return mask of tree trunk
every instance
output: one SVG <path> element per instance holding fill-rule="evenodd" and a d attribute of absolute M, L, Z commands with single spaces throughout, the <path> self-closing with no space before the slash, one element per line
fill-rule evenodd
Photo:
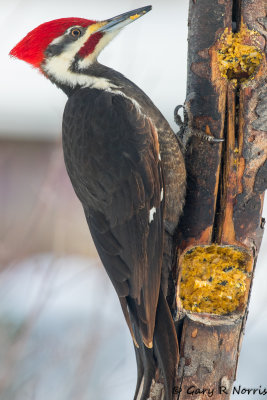
<path fill-rule="evenodd" d="M 237 364 L 247 313 L 252 280 L 263 233 L 264 221 L 261 217 L 264 193 L 267 185 L 267 165 L 266 161 L 267 147 L 267 109 L 265 101 L 267 97 L 266 40 L 267 19 L 264 0 L 190 0 L 189 15 L 189 35 L 187 99 L 185 105 L 188 121 L 188 128 L 184 130 L 189 137 L 186 152 L 186 162 L 188 182 L 186 203 L 178 234 L 177 303 L 178 308 L 177 323 L 180 348 L 180 361 L 176 386 L 174 390 L 174 399 L 191 399 L 194 392 L 198 400 L 211 397 L 215 399 L 228 399 L 235 379 Z M 200 130 L 215 137 L 224 139 L 223 143 L 211 143 L 196 135 Z"/>

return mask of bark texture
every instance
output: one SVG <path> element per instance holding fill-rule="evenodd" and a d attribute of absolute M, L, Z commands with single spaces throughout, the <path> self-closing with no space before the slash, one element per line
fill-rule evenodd
<path fill-rule="evenodd" d="M 188 76 L 186 106 L 191 135 L 193 130 L 201 130 L 218 138 L 223 138 L 224 142 L 220 144 L 207 142 L 194 134 L 190 137 L 186 152 L 186 164 L 188 176 L 187 194 L 185 207 L 179 230 L 178 245 L 178 287 L 180 283 L 182 256 L 193 247 L 215 243 L 219 246 L 236 246 L 250 256 L 251 266 L 246 295 L 243 302 L 235 312 L 229 315 L 215 315 L 185 311 L 180 300 L 178 291 L 178 313 L 177 322 L 181 356 L 174 398 L 185 399 L 192 398 L 192 394 L 187 392 L 205 388 L 213 390 L 212 399 L 229 399 L 235 375 L 243 331 L 246 319 L 254 268 L 262 239 L 264 224 L 262 213 L 264 192 L 267 186 L 267 105 L 266 32 L 267 24 L 265 0 L 200 0 L 190 0 L 189 24 Z M 261 61 L 255 72 L 246 79 L 231 80 L 222 76 L 218 61 L 218 53 L 222 47 L 222 36 L 240 31 L 241 27 L 252 32 L 245 37 L 244 43 L 249 46 L 255 46 L 260 53 Z M 207 391 L 194 393 L 198 400 L 211 397 Z"/>

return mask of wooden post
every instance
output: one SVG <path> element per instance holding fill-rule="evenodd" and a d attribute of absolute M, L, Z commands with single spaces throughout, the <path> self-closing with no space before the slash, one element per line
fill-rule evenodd
<path fill-rule="evenodd" d="M 208 142 L 193 134 L 189 139 L 186 154 L 188 182 L 186 203 L 178 234 L 177 302 L 178 308 L 177 320 L 181 355 L 174 398 L 189 399 L 195 393 L 197 399 L 229 399 L 234 380 L 244 327 L 246 319 L 253 275 L 263 233 L 264 221 L 261 217 L 264 193 L 267 186 L 267 104 L 266 31 L 267 25 L 265 0 L 190 0 L 189 21 L 188 75 L 186 108 L 191 130 L 199 130 L 225 140 L 222 144 Z M 229 277 L 214 284 L 216 276 Z M 204 276 L 208 270 L 211 276 Z M 229 256 L 234 262 L 229 264 Z"/>

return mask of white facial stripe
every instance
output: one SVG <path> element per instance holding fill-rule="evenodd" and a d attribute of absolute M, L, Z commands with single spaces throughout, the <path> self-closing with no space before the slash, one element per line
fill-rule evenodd
<path fill-rule="evenodd" d="M 99 78 L 80 73 L 73 72 L 69 69 L 71 64 L 71 60 L 66 56 L 66 52 L 62 54 L 49 60 L 48 60 L 43 68 L 47 74 L 52 76 L 59 82 L 70 85 L 72 87 L 79 85 L 83 87 L 89 87 L 101 89 L 108 89 L 112 86 L 108 80 L 104 78 Z"/>
<path fill-rule="evenodd" d="M 54 39 L 50 44 L 50 45 L 54 45 L 59 44 L 65 39 L 65 37 L 69 35 L 71 30 L 72 30 L 72 29 L 77 27 L 79 29 L 83 28 L 78 26 L 77 26 L 73 26 L 69 28 L 64 32 L 64 34 Z M 72 44 L 74 43 L 70 43 L 70 45 Z M 82 39 L 82 38 L 83 37 L 79 38 Z"/>
<path fill-rule="evenodd" d="M 65 31 L 64 34 L 54 39 L 50 44 L 50 45 L 54 45 L 59 44 L 64 40 L 64 38 L 70 34 L 71 30 L 75 28 L 82 29 L 82 27 L 77 25 L 78 26 L 72 26 Z"/>
<path fill-rule="evenodd" d="M 64 84 L 68 84 L 74 88 L 77 84 L 83 87 L 87 87 L 88 86 L 103 89 L 107 89 L 111 87 L 111 85 L 107 79 L 101 78 L 92 77 L 85 74 L 77 73 L 71 71 L 70 68 L 72 63 L 75 56 L 91 35 L 90 29 L 88 29 L 83 36 L 74 42 L 69 44 L 63 53 L 57 56 L 52 57 L 46 61 L 45 65 L 42 66 L 43 70 L 49 75 L 53 76 L 56 80 Z M 51 44 L 59 43 L 63 39 L 64 35 L 60 37 L 55 39 Z"/>
<path fill-rule="evenodd" d="M 63 53 L 57 56 L 52 57 L 46 61 L 45 65 L 42 66 L 43 70 L 49 75 L 53 76 L 56 80 L 64 84 L 68 84 L 74 88 L 77 84 L 83 87 L 92 87 L 107 90 L 107 89 L 116 88 L 106 79 L 93 77 L 86 74 L 72 72 L 70 69 L 72 63 L 75 56 L 94 32 L 94 30 L 90 30 L 90 26 L 83 36 L 74 42 L 68 45 Z M 101 51 L 117 34 L 119 32 L 111 32 L 104 35 L 97 45 L 93 53 L 78 62 L 78 68 L 82 70 L 94 62 Z M 61 36 L 53 40 L 52 44 L 58 44 L 63 40 L 65 35 L 68 34 L 73 27 L 71 27 Z"/>
<path fill-rule="evenodd" d="M 87 31 L 83 36 L 74 42 L 69 44 L 68 45 L 63 53 L 57 56 L 47 59 L 46 63 L 42 67 L 44 71 L 53 76 L 60 81 L 67 81 L 70 76 L 71 72 L 69 69 L 74 58 L 76 54 L 85 42 L 90 35 L 91 34 Z M 51 44 L 58 44 L 63 38 L 64 35 L 55 39 Z"/>
<path fill-rule="evenodd" d="M 50 45 L 55 45 L 60 43 L 65 39 L 63 38 L 67 35 L 66 34 L 65 32 L 62 36 L 56 38 L 52 41 Z"/>

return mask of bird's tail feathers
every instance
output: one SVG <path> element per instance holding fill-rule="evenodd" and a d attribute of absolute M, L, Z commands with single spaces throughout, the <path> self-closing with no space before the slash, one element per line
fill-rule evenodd
<path fill-rule="evenodd" d="M 170 310 L 167 302 L 161 290 L 160 289 L 154 335 L 154 352 L 156 360 L 164 381 L 164 385 L 165 395 L 164 400 L 171 400 L 172 396 L 173 386 L 179 359 L 179 351 L 176 331 Z"/>
<path fill-rule="evenodd" d="M 134 332 L 134 328 L 133 330 L 134 325 L 131 321 L 129 311 L 127 302 L 125 297 L 119 297 L 119 299 L 124 316 L 129 329 L 134 343 L 135 347 L 139 348 L 139 345 L 136 339 L 136 332 Z"/>
<path fill-rule="evenodd" d="M 138 341 L 139 348 L 135 347 L 135 351 L 137 364 L 137 381 L 135 394 L 134 396 L 134 400 L 148 400 L 152 381 L 153 377 L 154 379 L 156 368 L 156 364 L 153 352 L 153 349 L 147 348 L 144 344 L 141 336 L 138 330 L 135 328 L 135 335 Z"/>
<path fill-rule="evenodd" d="M 137 363 L 137 382 L 134 400 L 148 400 L 152 380 L 155 376 L 156 369 L 159 368 L 164 382 L 164 387 L 165 395 L 164 400 L 171 400 L 173 387 L 179 356 L 178 344 L 176 332 L 170 310 L 166 300 L 161 290 L 160 290 L 157 309 L 155 329 L 154 332 L 154 345 L 152 349 L 146 347 L 143 342 L 140 334 L 138 328 L 135 328 L 136 324 L 135 318 L 131 317 L 135 337 L 138 343 L 138 348 L 135 346 L 136 359 Z"/>

